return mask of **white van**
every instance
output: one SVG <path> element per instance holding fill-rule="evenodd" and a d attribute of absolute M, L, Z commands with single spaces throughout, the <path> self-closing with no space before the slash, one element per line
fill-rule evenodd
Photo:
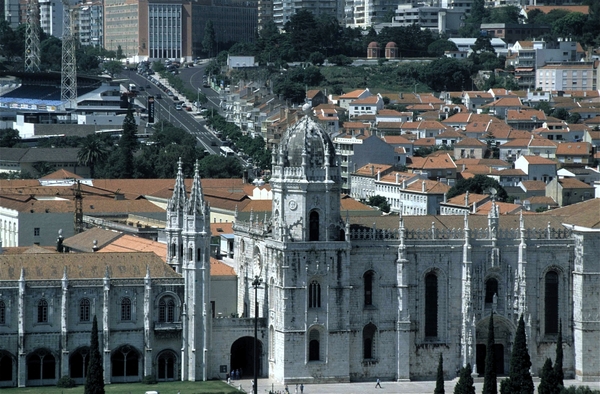
<path fill-rule="evenodd" d="M 145 394 L 159 394 L 159 391 L 146 391 Z"/>

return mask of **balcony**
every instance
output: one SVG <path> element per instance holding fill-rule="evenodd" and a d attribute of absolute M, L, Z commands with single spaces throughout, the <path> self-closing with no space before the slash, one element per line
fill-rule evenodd
<path fill-rule="evenodd" d="M 182 329 L 182 322 L 155 322 L 154 325 L 154 330 L 157 331 L 181 331 Z"/>

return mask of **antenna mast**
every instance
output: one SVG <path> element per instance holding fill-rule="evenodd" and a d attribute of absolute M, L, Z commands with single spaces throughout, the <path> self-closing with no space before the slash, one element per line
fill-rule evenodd
<path fill-rule="evenodd" d="M 62 0 L 63 4 L 63 27 L 62 50 L 61 90 L 61 100 L 67 108 L 76 108 L 77 104 L 77 80 L 76 67 L 75 44 L 75 38 L 72 26 L 71 9 L 68 0 Z"/>
<path fill-rule="evenodd" d="M 39 17 L 39 5 L 38 0 L 27 0 L 26 17 L 25 49 L 25 64 L 24 66 L 25 72 L 40 72 L 40 52 L 39 29 L 40 24 Z"/>

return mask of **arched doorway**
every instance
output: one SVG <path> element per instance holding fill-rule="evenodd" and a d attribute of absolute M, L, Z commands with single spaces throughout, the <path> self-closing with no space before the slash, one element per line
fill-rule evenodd
<path fill-rule="evenodd" d="M 176 353 L 170 350 L 165 350 L 158 355 L 157 364 L 157 372 L 156 376 L 159 381 L 171 381 L 176 379 L 178 375 L 177 372 L 177 357 Z"/>
<path fill-rule="evenodd" d="M 56 368 L 57 366 L 56 359 L 52 353 L 46 349 L 38 349 L 27 356 L 27 385 L 34 386 L 52 385 L 56 384 L 56 379 L 57 373 Z"/>
<path fill-rule="evenodd" d="M 7 387 L 14 386 L 14 377 L 13 375 L 14 371 L 14 358 L 9 352 L 0 350 L 0 387 Z"/>
<path fill-rule="evenodd" d="M 494 313 L 494 350 L 496 369 L 497 375 L 503 375 L 509 370 L 510 354 L 512 343 L 513 333 L 516 331 L 514 325 L 507 319 Z M 476 357 L 477 373 L 482 377 L 485 370 L 485 362 L 489 323 L 489 315 L 479 321 L 476 326 Z"/>
<path fill-rule="evenodd" d="M 76 380 L 77 383 L 80 384 L 84 383 L 87 372 L 89 361 L 89 357 L 90 351 L 89 347 L 81 347 L 74 351 L 71 355 L 69 359 L 69 365 L 70 377 Z"/>
<path fill-rule="evenodd" d="M 240 338 L 233 343 L 231 347 L 230 360 L 230 371 L 240 370 L 243 377 L 254 377 L 254 364 L 253 360 L 254 350 L 254 338 L 248 336 Z M 262 343 L 259 339 L 257 342 L 258 362 L 258 377 L 262 376 L 262 367 L 263 350 Z"/>
<path fill-rule="evenodd" d="M 141 370 L 140 366 L 141 358 L 139 352 L 133 347 L 128 345 L 124 345 L 113 351 L 111 355 L 111 368 L 112 376 L 111 380 L 114 382 L 136 382 L 141 380 L 140 372 Z"/>

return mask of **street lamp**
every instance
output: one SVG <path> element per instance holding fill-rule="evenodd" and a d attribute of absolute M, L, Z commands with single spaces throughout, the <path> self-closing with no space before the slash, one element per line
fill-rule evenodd
<path fill-rule="evenodd" d="M 258 367 L 258 354 L 257 350 L 258 346 L 257 332 L 258 324 L 258 312 L 259 314 L 258 306 L 257 293 L 258 289 L 262 282 L 262 278 L 256 275 L 251 285 L 254 287 L 255 304 L 254 329 L 254 352 L 253 363 L 254 367 L 253 388 L 253 393 L 256 394 L 258 393 L 257 387 Z"/>

